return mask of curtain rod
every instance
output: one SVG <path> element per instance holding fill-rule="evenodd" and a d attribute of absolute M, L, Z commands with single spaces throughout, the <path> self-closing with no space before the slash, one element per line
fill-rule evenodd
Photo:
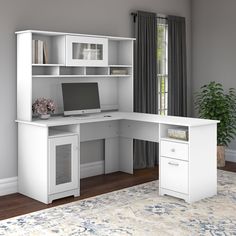
<path fill-rule="evenodd" d="M 136 19 L 137 13 L 133 12 L 132 11 L 131 16 L 133 16 L 134 20 L 135 23 Z M 155 16 L 157 17 L 155 18 L 162 19 L 168 20 L 168 17 Z"/>

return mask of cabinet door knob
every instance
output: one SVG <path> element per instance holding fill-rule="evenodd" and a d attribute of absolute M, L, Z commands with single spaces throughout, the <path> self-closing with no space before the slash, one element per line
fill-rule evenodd
<path fill-rule="evenodd" d="M 172 147 L 171 152 L 175 152 L 175 149 L 173 148 Z"/>
<path fill-rule="evenodd" d="M 179 164 L 174 162 L 168 162 L 169 165 L 175 166 L 179 166 Z"/>

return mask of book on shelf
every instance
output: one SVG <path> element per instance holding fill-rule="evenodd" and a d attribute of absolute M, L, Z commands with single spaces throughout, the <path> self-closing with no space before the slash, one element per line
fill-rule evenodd
<path fill-rule="evenodd" d="M 35 50 L 36 52 L 35 47 L 35 40 L 33 40 L 32 43 L 32 62 L 34 65 L 35 61 Z"/>
<path fill-rule="evenodd" d="M 180 139 L 181 140 L 188 141 L 188 129 L 184 128 L 169 128 L 168 131 L 168 138 Z"/>
<path fill-rule="evenodd" d="M 46 64 L 48 64 L 48 54 L 47 47 L 46 43 L 43 43 L 43 62 Z"/>
<path fill-rule="evenodd" d="M 111 75 L 127 75 L 128 73 L 127 69 L 111 69 Z"/>
<path fill-rule="evenodd" d="M 33 40 L 32 43 L 32 63 L 35 64 L 47 64 L 48 62 L 48 55 L 47 46 L 45 42 L 41 40 Z"/>

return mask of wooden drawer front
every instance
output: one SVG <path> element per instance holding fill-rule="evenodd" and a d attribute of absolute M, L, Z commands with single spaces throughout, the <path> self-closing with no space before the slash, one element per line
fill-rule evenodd
<path fill-rule="evenodd" d="M 161 187 L 166 189 L 185 194 L 188 194 L 188 162 L 173 159 L 164 157 L 161 157 L 161 172 L 160 170 L 161 176 Z"/>
<path fill-rule="evenodd" d="M 188 160 L 188 144 L 174 142 L 168 141 L 161 141 L 161 156 L 169 157 L 182 160 Z"/>

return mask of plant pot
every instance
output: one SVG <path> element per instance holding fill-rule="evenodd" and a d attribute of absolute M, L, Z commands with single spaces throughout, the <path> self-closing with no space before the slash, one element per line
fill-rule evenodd
<path fill-rule="evenodd" d="M 225 165 L 225 146 L 217 146 L 217 167 L 224 167 Z"/>
<path fill-rule="evenodd" d="M 46 120 L 50 118 L 50 114 L 41 114 L 40 117 L 40 119 Z"/>

